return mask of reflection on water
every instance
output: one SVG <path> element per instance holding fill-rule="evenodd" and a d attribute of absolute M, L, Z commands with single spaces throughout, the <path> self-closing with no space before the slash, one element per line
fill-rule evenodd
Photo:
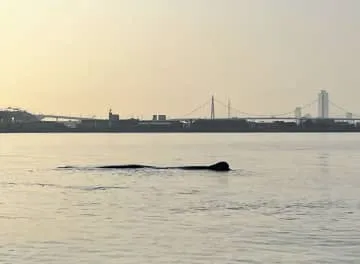
<path fill-rule="evenodd" d="M 360 138 L 355 134 L 337 134 L 327 135 L 326 140 L 319 134 L 273 134 L 189 135 L 174 134 L 134 135 L 0 135 L 0 191 L 0 261 L 4 263 L 227 263 L 357 263 L 360 257 L 360 219 L 358 194 L 360 163 Z M 227 160 L 235 170 L 228 173 L 171 170 L 167 171 L 138 170 L 134 171 L 60 170 L 55 169 L 65 164 L 87 166 L 102 164 L 139 163 L 159 165 L 209 164 L 219 160 Z"/>
<path fill-rule="evenodd" d="M 319 166 L 320 168 L 321 174 L 322 176 L 326 176 L 328 175 L 330 171 L 329 166 L 329 158 L 330 154 L 327 152 L 320 152 L 318 155 Z"/>

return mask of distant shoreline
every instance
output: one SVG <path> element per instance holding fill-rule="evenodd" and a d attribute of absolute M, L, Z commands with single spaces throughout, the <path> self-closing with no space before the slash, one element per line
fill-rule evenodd
<path fill-rule="evenodd" d="M 196 131 L 177 130 L 169 131 L 162 130 L 146 131 L 130 131 L 102 130 L 95 131 L 85 130 L 78 130 L 73 129 L 69 130 L 32 130 L 0 130 L 0 134 L 157 134 L 219 134 L 254 134 L 271 133 L 275 134 L 284 133 L 296 133 L 300 134 L 313 133 L 360 133 L 360 129 L 338 129 L 328 130 L 310 129 L 288 130 L 278 130 L 274 129 L 264 130 L 260 130 L 224 131 L 218 130 L 220 131 L 204 131 L 200 130 Z"/>

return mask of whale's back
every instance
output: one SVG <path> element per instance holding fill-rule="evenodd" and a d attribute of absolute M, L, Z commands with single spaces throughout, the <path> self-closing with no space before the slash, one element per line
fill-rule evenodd
<path fill-rule="evenodd" d="M 230 167 L 228 163 L 224 161 L 220 161 L 222 162 L 219 162 L 209 166 L 210 171 L 211 170 L 218 171 L 229 171 L 230 169 Z"/>

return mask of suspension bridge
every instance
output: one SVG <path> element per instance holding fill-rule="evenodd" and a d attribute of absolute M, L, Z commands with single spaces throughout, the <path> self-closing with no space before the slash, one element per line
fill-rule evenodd
<path fill-rule="evenodd" d="M 255 120 L 288 120 L 321 119 L 345 121 L 360 121 L 360 114 L 357 114 L 329 100 L 326 103 L 327 111 L 331 110 L 334 112 L 329 112 L 326 117 L 319 117 L 318 113 L 319 111 L 319 99 L 313 100 L 294 109 L 280 113 L 272 114 L 262 114 L 246 112 L 232 106 L 230 100 L 226 103 L 221 101 L 212 96 L 203 103 L 183 115 L 175 117 L 167 118 L 167 120 L 178 121 L 186 121 L 198 119 L 240 119 L 257 121 Z M 77 116 L 67 115 L 45 114 L 31 114 L 39 120 L 48 119 L 55 119 L 56 121 L 63 120 L 74 120 L 78 121 L 87 120 L 97 120 L 96 116 Z"/>
<path fill-rule="evenodd" d="M 350 121 L 360 121 L 360 114 L 356 114 L 337 104 L 329 100 L 327 108 L 334 111 L 329 113 L 327 117 L 322 117 L 316 116 L 319 106 L 318 98 L 289 111 L 273 114 L 258 114 L 246 112 L 238 109 L 232 106 L 230 100 L 226 103 L 219 100 L 212 96 L 212 97 L 186 114 L 176 118 L 171 118 L 171 120 L 179 120 L 183 121 L 191 119 L 234 119 L 257 120 L 280 120 L 321 119 L 331 120 Z M 217 117 L 215 110 L 215 105 L 221 106 L 221 114 Z M 198 117 L 202 115 L 202 118 Z M 311 111 L 313 115 L 310 114 Z M 303 115 L 302 113 L 307 113 Z"/>

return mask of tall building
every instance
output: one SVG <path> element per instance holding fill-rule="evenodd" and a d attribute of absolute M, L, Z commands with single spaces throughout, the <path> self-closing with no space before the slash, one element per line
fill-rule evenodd
<path fill-rule="evenodd" d="M 318 95 L 318 117 L 321 118 L 328 118 L 329 116 L 329 98 L 328 94 L 325 90 L 321 90 L 321 91 Z"/>

